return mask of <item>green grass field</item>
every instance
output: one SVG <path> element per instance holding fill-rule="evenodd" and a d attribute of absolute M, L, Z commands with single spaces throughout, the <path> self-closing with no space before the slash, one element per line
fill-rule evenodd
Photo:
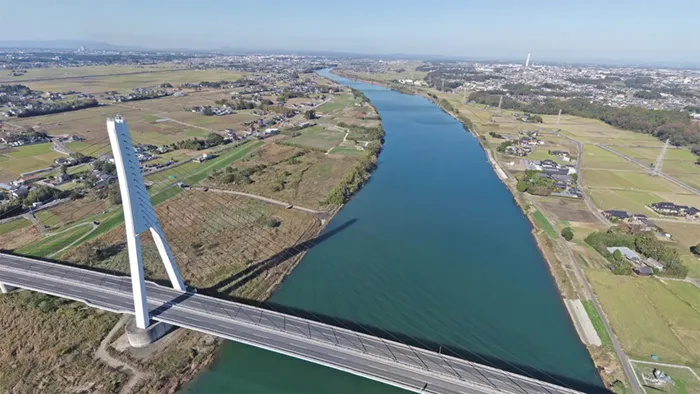
<path fill-rule="evenodd" d="M 9 156 L 15 159 L 29 157 L 43 154 L 52 152 L 51 148 L 52 144 L 50 143 L 44 143 L 40 144 L 36 144 L 23 146 L 15 148 L 15 151 L 7 154 Z"/>
<path fill-rule="evenodd" d="M 32 224 L 29 220 L 22 218 L 17 219 L 13 220 L 0 224 L 0 234 L 3 234 L 18 230 L 27 227 Z"/>
<path fill-rule="evenodd" d="M 37 257 L 45 257 L 69 245 L 88 233 L 91 229 L 90 225 L 82 225 L 77 227 L 52 236 L 47 237 L 24 246 L 15 250 L 15 253 Z"/>
<path fill-rule="evenodd" d="M 147 122 L 154 122 L 160 119 L 160 117 L 159 116 L 149 115 L 145 115 L 141 117 L 143 118 L 142 119 Z"/>
<path fill-rule="evenodd" d="M 605 349 L 609 351 L 613 351 L 613 347 L 611 339 L 606 330 L 602 319 L 595 308 L 592 301 L 588 300 L 582 300 L 582 303 L 598 335 L 601 340 L 602 345 Z"/>
<path fill-rule="evenodd" d="M 676 193 L 683 193 L 685 190 L 679 187 L 665 179 L 660 177 L 653 177 L 646 173 L 642 172 L 625 172 L 619 171 L 582 169 L 583 181 L 586 187 L 599 188 L 614 188 L 635 189 L 644 191 Z"/>
<path fill-rule="evenodd" d="M 51 166 L 56 158 L 65 156 L 51 150 L 52 143 L 43 143 L 18 147 L 13 151 L 4 153 L 5 160 L 2 161 L 2 171 L 10 173 L 12 178 L 17 178 L 23 173 L 49 167 Z"/>
<path fill-rule="evenodd" d="M 545 232 L 550 238 L 555 239 L 557 238 L 557 232 L 552 226 L 549 222 L 540 211 L 537 211 L 532 215 L 534 220 L 537 227 Z"/>
<path fill-rule="evenodd" d="M 604 210 L 616 209 L 621 210 L 625 210 L 632 213 L 638 213 L 645 214 L 651 217 L 657 215 L 646 207 L 650 204 L 665 200 L 661 197 L 651 192 L 638 191 L 620 190 L 590 189 L 585 190 L 593 200 L 597 208 Z"/>
<path fill-rule="evenodd" d="M 44 226 L 51 227 L 55 227 L 63 224 L 63 221 L 57 216 L 48 210 L 43 210 L 36 213 L 37 218 Z"/>
<path fill-rule="evenodd" d="M 689 370 L 685 368 L 675 367 L 670 367 L 666 365 L 632 362 L 633 368 L 640 382 L 644 382 L 642 374 L 648 377 L 652 376 L 654 368 L 658 368 L 674 380 L 675 385 L 666 384 L 662 388 L 656 389 L 649 387 L 645 387 L 647 393 L 657 393 L 655 392 L 674 394 L 693 394 L 700 393 L 700 379 L 696 376 L 697 372 L 694 374 Z"/>
<path fill-rule="evenodd" d="M 341 110 L 349 106 L 352 106 L 356 102 L 350 94 L 343 94 L 345 95 L 335 96 L 333 100 L 318 107 L 316 111 L 326 114 Z"/>
<path fill-rule="evenodd" d="M 665 283 L 653 278 L 641 278 L 625 276 L 616 276 L 606 270 L 598 270 L 588 269 L 586 273 L 605 311 L 616 334 L 620 340 L 627 354 L 634 358 L 647 359 L 653 354 L 658 356 L 660 362 L 674 363 L 692 366 L 700 366 L 700 290 L 687 283 L 669 281 Z"/>
<path fill-rule="evenodd" d="M 339 145 L 343 141 L 344 133 L 329 131 L 319 126 L 315 126 L 310 128 L 303 130 L 300 135 L 287 140 L 285 142 L 292 145 L 303 146 L 319 149 L 326 151 Z"/>

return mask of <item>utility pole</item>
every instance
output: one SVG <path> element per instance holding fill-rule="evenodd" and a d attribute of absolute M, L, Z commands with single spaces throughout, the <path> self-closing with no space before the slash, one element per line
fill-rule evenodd
<path fill-rule="evenodd" d="M 665 155 L 669 145 L 670 139 L 667 139 L 664 144 L 662 148 L 661 152 L 654 164 L 650 174 L 652 176 L 659 176 L 661 173 L 662 166 Z"/>
<path fill-rule="evenodd" d="M 498 108 L 500 111 L 502 107 L 503 95 L 500 95 L 498 107 Z"/>
<path fill-rule="evenodd" d="M 562 113 L 562 109 L 559 109 L 558 115 L 556 123 L 556 125 L 559 125 L 560 121 L 561 113 Z"/>
<path fill-rule="evenodd" d="M 445 81 L 446 80 L 442 79 L 441 87 L 441 91 L 445 92 L 444 91 L 444 87 Z"/>

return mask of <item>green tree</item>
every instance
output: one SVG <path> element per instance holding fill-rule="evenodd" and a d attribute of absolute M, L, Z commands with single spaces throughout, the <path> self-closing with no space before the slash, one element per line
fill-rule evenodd
<path fill-rule="evenodd" d="M 612 256 L 615 261 L 624 261 L 624 258 L 620 250 L 615 250 Z"/>
<path fill-rule="evenodd" d="M 697 243 L 699 244 L 690 247 L 691 252 L 695 255 L 698 256 L 700 256 L 700 243 Z"/>
<path fill-rule="evenodd" d="M 566 227 L 562 230 L 561 234 L 567 241 L 571 241 L 574 237 L 574 233 L 572 228 L 570 227 Z"/>
<path fill-rule="evenodd" d="M 211 133 L 207 135 L 206 144 L 210 147 L 219 145 L 224 142 L 224 138 L 220 135 L 216 133 Z"/>
<path fill-rule="evenodd" d="M 312 120 L 316 118 L 316 115 L 315 110 L 308 110 L 304 113 L 304 117 L 309 120 Z"/>
<path fill-rule="evenodd" d="M 120 205 L 122 202 L 120 191 L 118 186 L 119 185 L 115 183 L 109 187 L 108 196 L 108 200 L 111 205 Z"/>
<path fill-rule="evenodd" d="M 523 192 L 527 191 L 529 186 L 527 182 L 522 180 L 518 180 L 516 187 L 516 188 L 519 192 Z"/>

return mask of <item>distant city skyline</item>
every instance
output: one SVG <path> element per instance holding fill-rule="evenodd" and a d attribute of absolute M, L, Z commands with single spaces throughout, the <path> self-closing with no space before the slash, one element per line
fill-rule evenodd
<path fill-rule="evenodd" d="M 291 4 L 278 0 L 259 2 L 208 0 L 196 2 L 154 0 L 146 2 L 127 0 L 116 3 L 106 3 L 78 0 L 67 2 L 35 0 L 30 8 L 5 6 L 0 14 L 0 36 L 2 41 L 63 40 L 104 42 L 120 46 L 137 46 L 147 49 L 185 49 L 214 50 L 223 48 L 269 51 L 329 51 L 377 55 L 398 54 L 496 60 L 503 59 L 524 61 L 531 52 L 531 63 L 548 62 L 683 64 L 700 65 L 700 31 L 694 28 L 696 15 L 700 14 L 700 1 L 672 0 L 662 3 L 645 0 L 590 1 L 573 3 L 548 0 L 521 2 L 516 0 L 486 1 L 435 0 L 428 3 L 415 0 L 393 0 L 381 1 L 355 0 L 351 4 L 335 1 L 298 0 Z"/>

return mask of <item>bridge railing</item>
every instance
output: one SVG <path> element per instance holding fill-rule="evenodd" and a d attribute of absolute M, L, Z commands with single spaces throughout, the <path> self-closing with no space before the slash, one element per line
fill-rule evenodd
<path fill-rule="evenodd" d="M 149 303 L 156 307 L 151 309 L 151 314 L 156 320 L 159 313 L 170 308 L 183 309 L 198 314 L 219 319 L 224 322 L 234 320 L 240 323 L 259 327 L 262 331 L 269 330 L 280 332 L 318 344 L 343 348 L 352 352 L 359 352 L 372 357 L 427 371 L 434 374 L 463 381 L 476 382 L 498 390 L 506 385 L 518 392 L 576 393 L 577 391 L 568 389 L 496 368 L 405 344 L 270 310 L 198 294 L 183 293 L 151 282 L 146 282 L 149 299 Z M 131 285 L 130 278 L 104 274 L 75 267 L 63 266 L 31 259 L 20 258 L 24 261 L 15 268 L 33 275 L 51 276 L 61 281 L 71 281 L 81 286 L 96 288 L 124 297 L 131 297 L 130 290 Z"/>

